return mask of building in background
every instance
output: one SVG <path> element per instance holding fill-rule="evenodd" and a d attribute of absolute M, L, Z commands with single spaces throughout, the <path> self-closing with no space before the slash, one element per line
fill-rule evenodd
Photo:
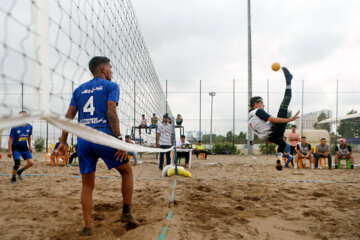
<path fill-rule="evenodd" d="M 308 130 L 314 130 L 314 124 L 318 122 L 318 117 L 319 117 L 321 113 L 325 113 L 328 119 L 332 117 L 332 110 L 328 110 L 324 109 L 324 110 L 317 111 L 315 112 L 307 113 L 302 116 L 303 117 L 296 120 L 295 121 L 296 126 L 297 124 L 298 129 L 301 129 L 301 124 L 303 124 L 302 128 Z"/>
<path fill-rule="evenodd" d="M 187 132 L 186 136 L 188 141 L 189 141 L 193 140 L 194 134 L 194 132 L 192 131 L 187 131 Z"/>

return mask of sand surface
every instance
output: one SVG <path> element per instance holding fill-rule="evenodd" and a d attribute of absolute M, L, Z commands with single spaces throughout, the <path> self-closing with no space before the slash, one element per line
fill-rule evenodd
<path fill-rule="evenodd" d="M 94 209 L 93 214 L 95 235 L 90 237 L 79 237 L 77 233 L 83 226 L 82 213 L 80 202 L 81 178 L 73 177 L 80 175 L 77 167 L 43 167 L 43 154 L 34 153 L 35 165 L 23 174 L 44 174 L 48 176 L 24 176 L 24 180 L 15 185 L 10 184 L 10 176 L 0 176 L 0 239 L 154 239 L 158 239 L 163 228 L 167 226 L 166 239 L 360 239 L 360 166 L 353 170 L 342 169 L 338 170 L 285 169 L 282 173 L 275 170 L 273 156 L 209 156 L 209 160 L 194 160 L 191 170 L 193 178 L 177 177 L 161 178 L 158 170 L 158 162 L 153 155 L 146 155 L 140 159 L 143 163 L 133 167 L 134 177 L 133 214 L 141 223 L 140 227 L 133 229 L 120 222 L 122 208 L 121 179 L 115 170 L 108 171 L 103 162 L 99 160 L 94 195 Z M 6 158 L 6 153 L 2 152 L 3 157 L 0 161 L 0 174 L 9 174 L 13 165 L 13 160 Z M 174 204 L 169 204 L 175 179 L 176 183 Z M 356 154 L 356 164 L 360 164 L 360 155 Z M 170 209 L 172 213 L 171 219 L 166 219 Z"/>

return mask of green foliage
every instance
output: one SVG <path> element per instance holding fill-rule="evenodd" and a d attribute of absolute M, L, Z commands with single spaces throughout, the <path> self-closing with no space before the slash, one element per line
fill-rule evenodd
<path fill-rule="evenodd" d="M 223 143 L 227 142 L 232 144 L 233 140 L 233 135 L 232 131 L 228 131 L 226 135 L 226 136 L 219 135 L 213 134 L 212 136 L 212 140 L 214 144 L 219 143 Z M 246 133 L 242 132 L 241 131 L 239 135 L 234 135 L 234 140 L 235 144 L 246 144 Z M 202 136 L 202 140 L 203 144 L 209 144 L 210 142 L 210 134 L 205 134 Z"/>
<path fill-rule="evenodd" d="M 322 112 L 319 116 L 317 120 L 317 123 L 314 124 L 314 128 L 317 129 L 324 129 L 328 131 L 329 133 L 330 131 L 330 124 L 328 123 L 322 124 L 318 124 L 318 122 L 320 122 L 330 117 L 324 112 Z"/>
<path fill-rule="evenodd" d="M 37 152 L 41 152 L 43 151 L 45 147 L 44 148 L 45 140 L 42 138 L 36 138 L 34 142 L 34 147 Z"/>
<path fill-rule="evenodd" d="M 266 143 L 261 143 L 260 146 L 260 152 L 264 155 L 272 155 L 276 154 L 276 144 L 268 144 L 267 150 L 266 147 Z"/>
<path fill-rule="evenodd" d="M 240 152 L 235 145 L 233 149 L 233 147 L 231 143 L 217 143 L 213 146 L 212 151 L 213 153 L 218 154 L 239 154 Z"/>
<path fill-rule="evenodd" d="M 346 120 L 340 121 L 340 123 L 337 130 L 338 130 L 339 135 L 346 138 L 353 138 L 360 137 L 360 123 L 359 121 L 355 121 L 352 119 L 348 119 L 350 120 Z M 347 115 L 357 113 L 357 111 L 355 110 L 351 110 L 351 111 L 347 113 Z"/>

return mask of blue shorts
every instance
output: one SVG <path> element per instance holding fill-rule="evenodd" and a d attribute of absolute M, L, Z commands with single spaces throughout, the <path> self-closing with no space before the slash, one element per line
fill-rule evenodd
<path fill-rule="evenodd" d="M 113 168 L 124 164 L 130 161 L 127 159 L 120 162 L 120 158 L 117 162 L 115 155 L 117 149 L 93 143 L 80 138 L 78 138 L 77 149 L 78 153 L 79 165 L 81 174 L 85 174 L 90 173 L 96 171 L 96 165 L 99 158 L 103 159 L 107 166 L 110 171 Z"/>
<path fill-rule="evenodd" d="M 13 151 L 13 156 L 14 160 L 20 160 L 20 155 L 24 160 L 31 159 L 32 159 L 32 155 L 29 149 L 28 151 L 22 152 L 17 151 Z"/>

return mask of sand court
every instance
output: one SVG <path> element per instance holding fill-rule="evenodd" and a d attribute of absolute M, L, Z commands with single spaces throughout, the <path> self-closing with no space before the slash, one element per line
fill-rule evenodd
<path fill-rule="evenodd" d="M 108 171 L 102 161 L 98 163 L 96 183 L 94 193 L 94 205 L 93 214 L 95 235 L 83 239 L 159 239 L 162 229 L 166 239 L 360 239 L 360 168 L 335 170 L 285 169 L 280 172 L 275 170 L 272 156 L 225 156 L 221 155 L 209 156 L 208 160 L 193 159 L 192 178 L 178 177 L 161 178 L 157 170 L 158 162 L 153 155 L 144 155 L 142 159 L 143 163 L 133 167 L 134 177 L 133 213 L 141 223 L 140 227 L 134 229 L 120 222 L 122 209 L 121 180 L 116 171 Z M 77 167 L 43 167 L 42 154 L 34 154 L 35 166 L 25 173 L 24 180 L 15 185 L 10 184 L 10 176 L 0 175 L 0 239 L 80 239 L 76 232 L 82 228 L 83 221 L 80 200 L 81 181 Z M 13 160 L 4 157 L 0 162 L 0 174 L 8 174 L 13 166 Z M 359 154 L 355 154 L 355 164 L 359 164 Z M 174 190 L 174 202 L 169 203 Z"/>

